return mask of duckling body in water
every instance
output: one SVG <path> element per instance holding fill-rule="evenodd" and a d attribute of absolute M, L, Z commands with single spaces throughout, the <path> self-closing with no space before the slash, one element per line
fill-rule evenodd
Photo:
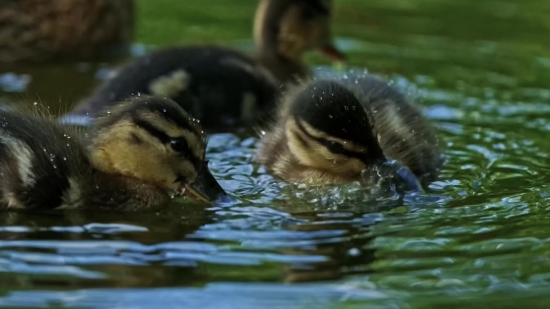
<path fill-rule="evenodd" d="M 125 51 L 133 39 L 134 21 L 134 0 L 88 0 L 84 1 L 50 0 L 1 0 L 0 5 L 0 63 L 46 61 L 58 58 L 83 60 L 115 54 Z"/>
<path fill-rule="evenodd" d="M 17 209 L 65 209 L 80 208 L 132 210 L 153 208 L 167 202 L 172 194 L 187 194 L 203 201 L 214 200 L 224 192 L 209 171 L 205 159 L 206 137 L 200 126 L 172 100 L 149 97 L 136 97 L 111 108 L 102 117 L 98 118 L 91 131 L 75 130 L 57 123 L 51 117 L 0 110 L 0 201 L 0 208 Z"/>
<path fill-rule="evenodd" d="M 86 122 L 104 108 L 131 95 L 150 94 L 171 97 L 201 122 L 204 128 L 210 132 L 254 123 L 267 111 L 274 107 L 282 85 L 295 79 L 309 77 L 309 71 L 302 61 L 303 55 L 309 50 L 320 49 L 333 58 L 343 59 L 341 54 L 332 46 L 330 28 L 331 2 L 324 0 L 261 0 L 256 14 L 255 31 L 256 51 L 251 57 L 231 49 L 211 46 L 177 47 L 151 53 L 133 61 L 123 67 L 93 93 L 91 97 L 83 101 L 70 113 L 62 118 L 65 123 Z"/>
<path fill-rule="evenodd" d="M 288 182 L 317 185 L 343 183 L 361 180 L 361 172 L 373 166 L 382 164 L 389 158 L 396 160 L 409 169 L 423 182 L 432 181 L 439 172 L 442 162 L 438 139 L 432 127 L 419 111 L 399 92 L 380 79 L 372 76 L 363 76 L 353 79 L 331 80 L 318 80 L 292 90 L 282 101 L 277 121 L 267 131 L 262 139 L 256 158 L 258 162 L 266 165 L 273 174 Z"/>

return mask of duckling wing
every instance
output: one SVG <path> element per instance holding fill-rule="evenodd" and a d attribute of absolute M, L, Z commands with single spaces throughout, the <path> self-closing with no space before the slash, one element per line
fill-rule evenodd
<path fill-rule="evenodd" d="M 69 129 L 57 125 L 45 119 L 0 110 L 0 207 L 17 208 L 55 208 L 62 204 L 63 194 L 70 188 L 70 177 L 77 171 L 86 170 L 78 166 L 86 167 L 87 158 L 78 136 Z"/>

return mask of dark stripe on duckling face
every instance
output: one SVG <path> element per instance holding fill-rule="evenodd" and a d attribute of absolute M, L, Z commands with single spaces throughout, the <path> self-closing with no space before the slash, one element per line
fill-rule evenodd
<path fill-rule="evenodd" d="M 383 155 L 377 154 L 373 156 L 369 156 L 369 152 L 359 152 L 346 149 L 340 143 L 323 138 L 317 137 L 312 135 L 305 129 L 300 120 L 296 119 L 296 123 L 299 130 L 311 139 L 316 141 L 322 145 L 332 153 L 358 159 L 366 165 L 368 166 L 378 161 L 382 161 Z M 300 136 L 301 142 L 306 142 Z"/>
<path fill-rule="evenodd" d="M 135 133 L 131 133 L 130 136 L 129 142 L 133 144 L 139 145 L 143 143 L 142 139 L 136 134 Z"/>
<path fill-rule="evenodd" d="M 337 82 L 329 80 L 319 80 L 311 83 L 299 92 L 291 103 L 290 108 L 290 113 L 297 119 L 329 136 L 354 143 L 367 149 L 369 158 L 384 158 L 383 152 L 378 142 L 374 127 L 374 118 L 370 110 L 360 102 L 355 93 L 345 86 Z M 333 150 L 337 150 L 338 146 L 330 146 Z M 355 152 L 355 155 L 349 155 L 355 157 L 359 152 Z M 368 154 L 362 154 L 364 157 Z"/>
<path fill-rule="evenodd" d="M 174 124 L 181 129 L 189 131 L 201 139 L 206 139 L 205 135 L 199 127 L 198 123 L 194 123 L 194 119 L 191 117 L 174 102 L 169 99 L 149 96 L 131 97 L 125 102 L 122 105 L 116 106 L 112 109 L 107 111 L 105 115 L 108 117 L 103 117 L 95 124 L 101 127 L 108 127 L 114 124 L 119 123 L 121 119 L 127 117 L 129 113 L 133 119 L 140 118 L 140 114 L 145 113 L 153 114 L 161 117 L 165 120 Z"/>
<path fill-rule="evenodd" d="M 299 134 L 295 132 L 293 132 L 293 134 L 296 139 L 302 146 L 306 148 L 309 147 L 309 143 Z M 299 126 L 301 126 L 300 123 Z M 307 134 L 306 132 L 305 134 Z"/>
<path fill-rule="evenodd" d="M 132 115 L 137 115 L 141 112 L 150 112 L 162 117 L 167 121 L 171 122 L 182 129 L 187 130 L 193 133 L 197 136 L 201 136 L 202 135 L 198 128 L 196 124 L 192 123 L 193 119 L 191 117 L 187 117 L 179 110 L 179 106 L 172 104 L 167 104 L 168 99 L 162 100 L 164 99 L 155 98 L 153 99 L 141 99 L 142 103 L 138 108 L 134 108 Z"/>
<path fill-rule="evenodd" d="M 166 144 L 170 144 L 173 150 L 179 153 L 184 157 L 190 161 L 197 172 L 201 168 L 201 164 L 202 160 L 194 155 L 188 144 L 187 140 L 183 137 L 171 137 L 148 122 L 138 118 L 133 118 L 132 121 L 139 127 L 146 131 L 152 136 L 158 139 L 161 143 Z"/>

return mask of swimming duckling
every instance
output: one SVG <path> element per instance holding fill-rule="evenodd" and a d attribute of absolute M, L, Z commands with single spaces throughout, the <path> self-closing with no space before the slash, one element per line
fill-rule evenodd
<path fill-rule="evenodd" d="M 0 63 L 17 62 L 27 61 L 32 62 L 49 60 L 53 58 L 72 58 L 81 60 L 109 54 L 117 50 L 126 50 L 133 38 L 134 16 L 134 5 L 133 0 L 95 0 L 77 1 L 55 0 L 2 0 L 0 4 Z"/>
<path fill-rule="evenodd" d="M 216 200 L 224 192 L 209 171 L 205 160 L 206 136 L 199 125 L 184 110 L 171 100 L 153 97 L 136 97 L 113 107 L 97 120 L 89 132 L 83 133 L 57 123 L 52 117 L 0 110 L 0 208 L 19 209 L 65 209 L 80 208 L 132 210 L 153 208 L 169 200 L 171 194 L 184 194 L 205 202 Z"/>
<path fill-rule="evenodd" d="M 429 123 L 415 107 L 399 92 L 380 79 L 370 76 L 363 76 L 357 79 L 327 80 L 318 80 L 289 92 L 282 102 L 277 122 L 265 133 L 256 156 L 257 161 L 267 166 L 271 172 L 285 181 L 295 183 L 305 183 L 315 185 L 345 183 L 361 180 L 361 172 L 370 167 L 382 164 L 389 158 L 397 160 L 415 174 L 421 182 L 432 181 L 437 175 L 442 162 L 437 137 Z"/>
<path fill-rule="evenodd" d="M 315 49 L 321 49 L 332 58 L 343 59 L 342 54 L 332 46 L 330 30 L 331 2 L 324 0 L 262 0 L 256 13 L 255 32 L 257 51 L 250 57 L 240 52 L 222 47 L 206 46 L 182 47 L 171 48 L 151 53 L 136 60 L 121 68 L 113 77 L 108 80 L 89 98 L 80 103 L 74 110 L 62 119 L 65 123 L 76 123 L 81 122 L 85 125 L 89 118 L 110 104 L 139 93 L 166 96 L 176 101 L 195 118 L 200 119 L 204 128 L 211 132 L 255 122 L 265 111 L 274 107 L 281 85 L 296 78 L 304 78 L 309 75 L 308 69 L 302 62 L 303 55 L 308 51 Z"/>

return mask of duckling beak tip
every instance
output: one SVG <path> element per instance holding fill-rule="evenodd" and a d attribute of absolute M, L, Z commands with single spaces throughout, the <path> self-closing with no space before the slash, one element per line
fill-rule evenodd
<path fill-rule="evenodd" d="M 192 198 L 197 200 L 208 204 L 212 204 L 212 200 L 206 194 L 206 193 L 201 190 L 196 189 L 192 184 L 188 184 L 186 185 L 185 186 L 185 195 Z"/>
<path fill-rule="evenodd" d="M 226 193 L 211 173 L 209 169 L 205 166 L 202 170 L 197 177 L 194 182 L 185 184 L 184 188 L 185 188 L 186 195 L 197 200 L 205 203 L 212 204 L 221 198 L 228 195 Z"/>
<path fill-rule="evenodd" d="M 345 63 L 346 61 L 346 57 L 344 53 L 343 53 L 339 50 L 332 44 L 326 44 L 325 46 L 321 47 L 320 51 L 324 56 L 332 61 L 338 62 L 341 63 Z"/>
<path fill-rule="evenodd" d="M 420 192 L 424 192 L 423 186 L 417 176 L 406 166 L 402 166 L 402 167 L 398 169 L 396 173 L 397 173 L 405 183 L 407 185 L 408 189 L 413 191 Z"/>
<path fill-rule="evenodd" d="M 417 176 L 406 166 L 404 166 L 395 161 L 388 161 L 380 163 L 374 164 L 363 171 L 361 176 L 363 183 L 369 186 L 377 184 L 382 179 L 390 176 L 395 178 L 395 184 L 397 184 L 406 191 L 420 192 L 424 192 L 423 186 Z"/>

